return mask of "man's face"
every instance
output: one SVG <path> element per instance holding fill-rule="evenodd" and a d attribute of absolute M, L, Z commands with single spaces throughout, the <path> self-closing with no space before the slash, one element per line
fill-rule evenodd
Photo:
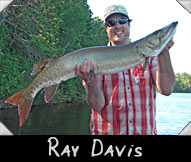
<path fill-rule="evenodd" d="M 113 15 L 112 15 L 108 18 L 106 22 L 109 22 L 111 20 L 115 20 L 115 25 L 113 26 L 108 26 L 106 25 L 105 27 L 109 40 L 113 46 L 117 45 L 121 45 L 125 44 L 130 43 L 129 35 L 130 33 L 130 23 L 128 22 L 124 24 L 120 24 L 117 20 L 121 19 L 126 18 L 124 15 L 120 14 L 115 14 Z"/>

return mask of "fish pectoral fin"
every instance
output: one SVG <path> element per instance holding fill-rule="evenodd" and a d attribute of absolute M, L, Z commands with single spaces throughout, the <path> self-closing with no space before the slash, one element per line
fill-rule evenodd
<path fill-rule="evenodd" d="M 146 65 L 147 67 L 149 57 L 147 57 L 146 56 L 145 61 L 143 65 L 143 67 L 142 76 L 143 76 L 146 69 Z"/>
<path fill-rule="evenodd" d="M 87 83 L 90 83 L 93 77 L 94 71 L 92 68 L 89 73 L 89 77 Z"/>
<path fill-rule="evenodd" d="M 57 85 L 48 86 L 50 87 L 45 87 L 44 90 L 45 102 L 48 103 L 51 101 L 55 94 L 59 86 L 59 84 L 55 84 Z"/>
<path fill-rule="evenodd" d="M 50 64 L 53 60 L 54 59 L 51 59 L 43 61 L 37 63 L 33 65 L 33 70 L 31 74 L 32 76 L 38 73 L 43 70 L 46 66 L 46 65 Z"/>

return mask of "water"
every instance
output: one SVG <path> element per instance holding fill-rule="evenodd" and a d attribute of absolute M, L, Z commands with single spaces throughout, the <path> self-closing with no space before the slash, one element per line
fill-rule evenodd
<path fill-rule="evenodd" d="M 157 128 L 158 134 L 167 135 L 176 135 L 187 125 L 190 120 L 191 122 L 191 94 L 189 93 L 174 93 L 171 95 L 167 97 L 157 93 L 157 119 L 156 117 L 157 124 Z"/>
<path fill-rule="evenodd" d="M 27 135 L 31 134 L 36 135 L 42 135 L 46 134 L 51 135 L 55 134 L 74 135 L 83 135 L 90 134 L 89 126 L 90 116 L 90 109 L 88 105 L 83 101 L 78 101 L 80 102 L 75 102 L 71 104 L 64 103 L 52 105 L 50 104 L 46 104 L 38 106 L 33 106 L 30 114 L 26 123 L 20 128 L 18 125 L 18 114 L 17 109 L 0 109 L 0 121 L 6 125 L 10 131 L 14 134 L 23 134 Z M 168 97 L 158 94 L 157 95 L 157 129 L 159 135 L 177 135 L 190 120 L 191 122 L 191 94 L 185 94 L 175 93 Z"/>
<path fill-rule="evenodd" d="M 45 104 L 38 106 L 33 106 L 31 111 L 27 120 L 22 127 L 19 127 L 18 114 L 17 110 L 16 108 L 12 109 L 8 109 L 0 110 L 0 120 L 13 134 L 36 135 L 54 135 L 52 134 L 61 135 L 81 135 L 90 134 L 89 126 L 90 118 L 89 120 L 90 108 L 85 102 L 81 101 L 79 102 L 75 102 L 71 104 L 66 103 L 54 104 L 55 105 L 49 104 Z"/>

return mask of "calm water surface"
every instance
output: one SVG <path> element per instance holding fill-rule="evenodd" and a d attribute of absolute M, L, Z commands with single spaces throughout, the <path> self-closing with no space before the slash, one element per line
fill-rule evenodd
<path fill-rule="evenodd" d="M 158 134 L 172 135 L 176 135 L 187 125 L 190 120 L 191 122 L 191 94 L 189 93 L 174 93 L 171 95 L 167 97 L 157 93 L 157 116 L 156 120 L 157 122 L 157 126 Z"/>
<path fill-rule="evenodd" d="M 0 121 L 6 125 L 13 134 L 38 135 L 47 135 L 45 134 L 51 135 L 55 134 L 62 135 L 79 135 L 90 134 L 89 127 L 89 116 L 90 110 L 87 104 L 86 103 L 81 101 L 82 102 L 77 102 L 70 104 L 66 103 L 54 104 L 55 105 L 50 104 L 46 104 L 38 106 L 33 106 L 31 111 L 27 120 L 21 128 L 19 127 L 18 114 L 17 109 L 10 109 L 0 110 Z"/>
<path fill-rule="evenodd" d="M 37 106 L 33 106 L 30 114 L 26 123 L 20 128 L 18 125 L 18 114 L 17 109 L 0 109 L 0 121 L 6 125 L 10 130 L 14 134 L 23 134 L 30 135 L 28 134 L 38 135 L 49 134 L 47 135 L 60 134 L 71 135 L 90 134 L 89 127 L 90 107 L 83 101 L 82 101 L 69 104 L 64 103 L 51 105 L 53 104 L 46 105 L 48 104 Z M 170 96 L 166 97 L 159 94 L 157 94 L 157 129 L 159 135 L 177 135 L 190 120 L 191 122 L 191 94 L 185 94 L 175 93 Z"/>

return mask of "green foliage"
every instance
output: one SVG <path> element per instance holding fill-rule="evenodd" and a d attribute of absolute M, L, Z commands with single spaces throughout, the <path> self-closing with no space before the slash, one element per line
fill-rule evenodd
<path fill-rule="evenodd" d="M 174 92 L 185 93 L 191 93 L 191 75 L 186 73 L 181 73 L 183 74 L 177 73 L 176 76 L 176 83 L 174 88 Z"/>
<path fill-rule="evenodd" d="M 98 18 L 92 18 L 92 13 L 87 3 L 87 0 L 61 0 L 57 1 L 53 0 L 32 0 L 34 1 L 26 0 L 14 0 L 14 1 L 7 11 L 0 14 L 0 84 L 0 99 L 2 100 L 23 88 L 31 82 L 33 78 L 30 74 L 32 70 L 32 65 L 35 63 L 46 59 L 55 58 L 80 48 L 91 46 L 106 45 L 107 41 L 107 37 L 104 29 L 102 25 L 104 23 Z M 65 82 L 61 84 L 53 102 L 61 101 L 69 98 L 69 100 L 74 99 L 78 96 L 80 97 L 84 95 L 84 90 L 81 84 L 81 78 L 77 78 Z M 43 92 L 40 92 L 35 102 L 44 102 Z"/>

